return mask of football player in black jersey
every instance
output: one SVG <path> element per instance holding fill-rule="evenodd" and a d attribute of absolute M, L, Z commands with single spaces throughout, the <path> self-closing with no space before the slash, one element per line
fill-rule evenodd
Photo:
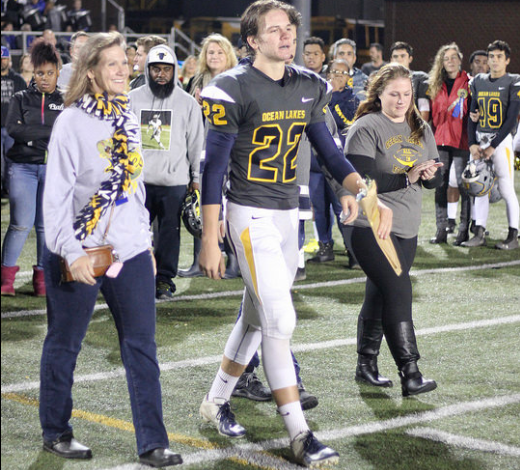
<path fill-rule="evenodd" d="M 468 120 L 468 138 L 472 160 L 485 159 L 492 159 L 498 182 L 498 190 L 505 201 L 509 227 L 506 239 L 494 245 L 498 249 L 507 250 L 519 248 L 518 234 L 520 211 L 519 203 L 514 186 L 514 156 L 512 146 L 512 133 L 516 127 L 520 108 L 520 75 L 507 73 L 507 67 L 510 62 L 511 49 L 507 43 L 498 39 L 488 46 L 487 50 L 490 73 L 477 75 L 470 84 L 472 99 L 470 111 L 474 113 L 478 112 L 478 121 Z M 474 218 L 476 222 L 475 236 L 461 245 L 468 247 L 478 247 L 486 244 L 485 233 L 489 207 L 489 196 L 475 197 L 474 208 Z"/>
<path fill-rule="evenodd" d="M 293 54 L 300 17 L 294 7 L 276 0 L 260 0 L 249 6 L 241 19 L 241 35 L 254 59 L 216 77 L 202 92 L 203 109 L 210 126 L 207 139 L 202 205 L 204 225 L 200 261 L 202 271 L 211 279 L 221 279 L 225 270 L 218 242 L 218 218 L 220 209 L 222 180 L 229 168 L 229 184 L 226 223 L 227 234 L 236 252 L 245 285 L 242 315 L 235 325 L 226 345 L 223 360 L 210 390 L 199 409 L 203 419 L 215 425 L 221 434 L 231 437 L 242 437 L 246 431 L 235 419 L 229 408 L 229 398 L 240 376 L 261 343 L 264 370 L 278 408 L 291 438 L 291 445 L 297 462 L 307 466 L 338 461 L 338 454 L 318 441 L 309 429 L 302 411 L 290 351 L 290 340 L 297 320 L 290 293 L 298 263 L 298 188 L 296 181 L 297 153 L 301 135 L 305 132 L 332 174 L 350 193 L 355 194 L 364 185 L 359 175 L 345 159 L 326 127 L 324 109 L 331 95 L 326 82 L 313 73 L 284 64 Z M 388 237 L 391 227 L 391 210 L 380 204 L 381 222 L 378 231 L 382 238 Z M 341 199 L 344 212 L 349 214 L 346 224 L 357 217 L 358 208 L 354 197 L 349 195 Z"/>

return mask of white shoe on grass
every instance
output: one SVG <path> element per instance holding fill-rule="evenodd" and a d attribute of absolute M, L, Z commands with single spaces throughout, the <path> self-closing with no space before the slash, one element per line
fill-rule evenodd
<path fill-rule="evenodd" d="M 339 459 L 339 453 L 319 442 L 312 432 L 310 430 L 298 434 L 295 439 L 290 443 L 297 463 L 307 467 L 318 467 L 324 465 L 329 465 L 338 463 Z"/>
<path fill-rule="evenodd" d="M 232 438 L 239 438 L 244 436 L 246 432 L 244 427 L 237 423 L 234 415 L 230 408 L 230 404 L 229 401 L 222 398 L 214 398 L 214 400 L 209 400 L 207 395 L 206 395 L 199 409 L 200 415 L 204 421 L 214 424 L 220 434 Z"/>

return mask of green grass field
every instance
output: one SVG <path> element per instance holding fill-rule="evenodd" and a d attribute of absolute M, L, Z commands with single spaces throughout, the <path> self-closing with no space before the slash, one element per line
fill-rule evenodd
<path fill-rule="evenodd" d="M 143 145 L 143 149 L 159 150 L 161 148 L 155 138 L 152 138 L 152 129 L 147 126 L 149 125 L 141 125 L 141 132 Z M 170 143 L 171 126 L 164 125 L 162 128 L 163 129 L 160 136 L 160 140 L 164 148 L 168 150 Z"/>
<path fill-rule="evenodd" d="M 414 317 L 421 356 L 420 367 L 426 377 L 436 379 L 439 389 L 416 398 L 402 398 L 396 368 L 384 343 L 379 361 L 381 373 L 394 381 L 394 387 L 385 390 L 359 385 L 353 380 L 356 360 L 355 343 L 357 317 L 364 294 L 363 272 L 348 269 L 337 230 L 336 261 L 315 266 L 307 263 L 307 280 L 296 284 L 292 294 L 299 318 L 292 345 L 302 367 L 302 377 L 307 389 L 319 396 L 320 406 L 305 413 L 309 423 L 319 438 L 340 452 L 339 470 L 520 470 L 520 250 L 504 252 L 492 248 L 507 232 L 504 201 L 491 206 L 488 247 L 472 249 L 429 245 L 428 240 L 435 233 L 433 192 L 426 192 L 414 277 Z M 60 470 L 76 469 L 131 470 L 141 469 L 137 458 L 127 391 L 113 322 L 101 298 L 80 353 L 75 379 L 73 425 L 77 439 L 93 448 L 94 458 L 90 461 L 66 461 L 42 451 L 38 411 L 39 359 L 46 330 L 45 301 L 31 296 L 30 271 L 35 259 L 35 242 L 32 234 L 20 259 L 21 273 L 16 284 L 18 295 L 13 298 L 2 297 L 2 436 L 1 469 Z M 197 410 L 214 377 L 226 340 L 236 318 L 242 286 L 240 279 L 219 282 L 200 279 L 178 279 L 176 300 L 157 304 L 157 338 L 162 374 L 164 416 L 172 448 L 182 453 L 188 469 L 283 469 L 300 468 L 292 463 L 284 426 L 272 403 L 257 403 L 233 397 L 233 410 L 248 432 L 245 440 L 229 441 L 201 423 Z M 180 267 L 191 265 L 192 242 L 184 230 Z M 8 206 L 2 200 L 2 239 L 8 224 Z M 312 238 L 312 225 L 308 224 L 308 235 Z M 517 172 L 517 193 L 520 188 Z"/>

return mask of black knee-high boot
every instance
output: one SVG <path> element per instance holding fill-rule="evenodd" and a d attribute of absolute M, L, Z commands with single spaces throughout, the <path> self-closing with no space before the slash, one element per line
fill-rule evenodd
<path fill-rule="evenodd" d="M 238 262 L 237 258 L 233 249 L 229 243 L 227 237 L 224 240 L 224 248 L 227 256 L 226 271 L 223 279 L 233 279 L 241 276 Z"/>
<path fill-rule="evenodd" d="M 377 360 L 383 335 L 383 329 L 381 320 L 365 320 L 358 317 L 357 344 L 358 360 L 355 377 L 356 381 L 363 382 L 370 385 L 381 387 L 392 387 L 393 385 L 390 379 L 381 376 L 378 371 Z"/>
<path fill-rule="evenodd" d="M 455 246 L 459 246 L 463 243 L 469 240 L 469 232 L 471 220 L 471 201 L 470 197 L 463 187 L 460 191 L 461 197 L 461 204 L 460 221 L 459 230 L 455 242 L 453 243 Z"/>
<path fill-rule="evenodd" d="M 193 253 L 193 262 L 191 267 L 187 269 L 177 271 L 179 277 L 188 278 L 200 277 L 204 275 L 203 274 L 199 267 L 199 260 L 201 248 L 201 240 L 198 238 L 194 238 Z"/>
<path fill-rule="evenodd" d="M 386 340 L 398 368 L 401 379 L 402 391 L 403 396 L 415 395 L 428 392 L 434 390 L 437 386 L 435 381 L 423 377 L 418 368 L 417 363 L 420 357 L 418 349 L 412 321 L 407 321 L 384 325 L 384 331 Z"/>

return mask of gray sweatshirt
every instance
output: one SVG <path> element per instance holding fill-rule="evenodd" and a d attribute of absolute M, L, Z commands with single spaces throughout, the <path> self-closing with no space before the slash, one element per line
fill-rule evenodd
<path fill-rule="evenodd" d="M 115 206 L 107 237 L 104 243 L 102 239 L 110 217 L 110 209 L 104 214 L 93 233 L 82 242 L 75 238 L 73 224 L 78 214 L 87 203 L 92 195 L 99 189 L 101 182 L 109 178 L 110 163 L 108 153 L 114 129 L 111 121 L 104 121 L 88 114 L 76 107 L 69 107 L 64 110 L 55 122 L 48 148 L 48 159 L 43 204 L 43 209 L 46 244 L 50 251 L 65 258 L 70 265 L 78 258 L 86 254 L 81 246 L 92 247 L 104 244 L 112 244 L 123 263 L 152 246 L 149 231 L 149 214 L 145 207 L 145 193 L 142 172 L 138 170 L 132 178 L 131 189 L 126 195 L 128 201 Z M 137 127 L 137 121 L 132 113 L 133 125 Z"/>
<path fill-rule="evenodd" d="M 175 64 L 174 87 L 172 94 L 164 100 L 156 97 L 152 92 L 149 86 L 149 53 L 145 68 L 146 85 L 132 90 L 129 94 L 131 109 L 136 115 L 140 124 L 143 147 L 143 153 L 146 169 L 144 173 L 145 183 L 161 186 L 177 186 L 186 185 L 192 182 L 199 182 L 200 158 L 203 146 L 204 132 L 201 109 L 196 100 L 182 89 L 178 84 L 178 66 Z M 159 45 L 150 50 L 166 49 L 173 56 L 176 63 L 176 57 L 172 49 L 164 45 Z"/>

